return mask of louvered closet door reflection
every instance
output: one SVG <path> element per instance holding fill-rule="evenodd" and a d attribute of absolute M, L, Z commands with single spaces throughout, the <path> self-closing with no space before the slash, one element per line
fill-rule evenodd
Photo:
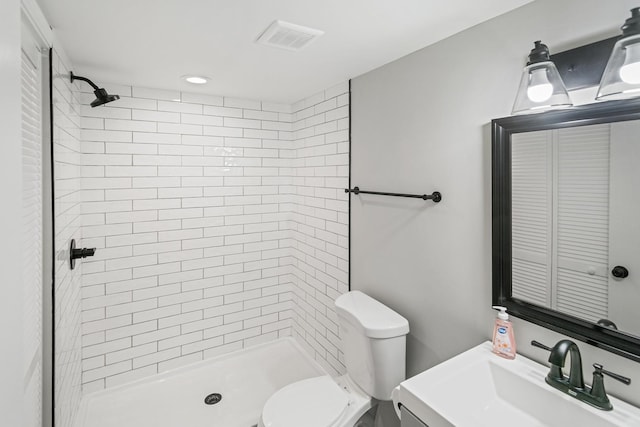
<path fill-rule="evenodd" d="M 25 356 L 23 368 L 25 381 L 24 400 L 25 427 L 42 426 L 42 344 L 43 340 L 42 329 L 43 265 L 43 232 L 42 131 L 42 92 L 40 62 L 40 52 L 35 42 L 23 31 L 21 83 L 22 97 L 22 196 L 22 280 L 24 324 L 24 346 Z"/>
<path fill-rule="evenodd" d="M 610 124 L 564 129 L 557 131 L 557 199 L 554 204 L 557 208 L 554 227 L 556 228 L 556 267 L 554 272 L 555 292 L 553 308 L 594 322 L 608 316 L 608 267 L 609 225 L 609 198 Z"/>
<path fill-rule="evenodd" d="M 551 305 L 552 209 L 552 133 L 545 131 L 513 134 L 512 139 L 512 295 L 516 298 L 522 299 L 540 305 L 547 306 Z"/>
<path fill-rule="evenodd" d="M 640 120 L 614 123 L 611 126 L 611 176 L 609 254 L 609 309 L 608 318 L 616 323 L 619 329 L 636 335 L 640 335 L 640 271 L 640 163 Z M 629 276 L 625 278 L 616 278 L 611 273 L 611 269 L 616 266 L 623 266 L 629 270 Z"/>

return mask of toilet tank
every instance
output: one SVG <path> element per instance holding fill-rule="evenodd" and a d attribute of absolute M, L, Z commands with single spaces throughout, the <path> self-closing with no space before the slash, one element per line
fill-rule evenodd
<path fill-rule="evenodd" d="M 390 400 L 393 388 L 405 380 L 406 370 L 406 335 L 409 331 L 408 321 L 393 310 L 374 299 L 359 291 L 353 291 L 342 295 L 336 299 L 335 305 L 339 321 L 340 333 L 347 372 L 351 378 L 369 395 L 380 400 Z"/>

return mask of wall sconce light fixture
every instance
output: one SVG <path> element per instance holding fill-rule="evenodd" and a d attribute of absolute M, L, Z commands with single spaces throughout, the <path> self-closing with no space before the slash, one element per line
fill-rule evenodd
<path fill-rule="evenodd" d="M 573 90 L 599 86 L 596 100 L 615 100 L 640 97 L 640 7 L 631 10 L 631 14 L 622 27 L 622 35 L 610 38 L 556 54 L 550 56 L 547 46 L 538 41 L 529 56 L 529 60 L 523 72 L 512 114 L 540 112 L 555 108 L 568 107 L 572 104 L 566 89 Z"/>
<path fill-rule="evenodd" d="M 536 41 L 534 49 L 532 49 L 529 55 L 527 64 L 523 71 L 515 102 L 513 107 L 512 114 L 516 114 L 528 112 L 540 112 L 552 109 L 568 107 L 573 106 L 561 77 L 555 64 L 551 61 L 548 47 L 540 41 Z"/>
<path fill-rule="evenodd" d="M 640 8 L 635 8 L 631 10 L 631 16 L 627 19 L 622 27 L 622 37 L 615 44 L 610 56 L 602 78 L 596 99 L 600 100 L 623 99 L 640 96 Z"/>

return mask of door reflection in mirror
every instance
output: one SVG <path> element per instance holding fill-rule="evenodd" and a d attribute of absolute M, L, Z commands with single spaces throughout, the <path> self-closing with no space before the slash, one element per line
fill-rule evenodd
<path fill-rule="evenodd" d="M 640 169 L 640 120 L 512 134 L 511 140 L 512 160 L 512 297 L 557 310 L 596 323 L 605 320 L 614 324 L 621 330 L 640 336 L 640 277 L 632 273 L 640 270 Z M 631 273 L 623 278 L 613 272 L 620 265 Z"/>

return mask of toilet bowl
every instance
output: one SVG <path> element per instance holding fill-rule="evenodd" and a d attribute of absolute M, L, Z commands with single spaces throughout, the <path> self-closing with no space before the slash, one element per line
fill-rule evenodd
<path fill-rule="evenodd" d="M 335 304 L 347 373 L 341 377 L 322 376 L 307 379 L 290 384 L 277 391 L 265 402 L 258 427 L 354 427 L 360 418 L 379 400 L 390 400 L 392 391 L 405 377 L 406 334 L 410 331 L 407 320 L 386 306 L 359 291 L 353 291 L 337 297 Z"/>
<path fill-rule="evenodd" d="M 334 378 L 327 375 L 303 380 L 288 385 L 277 391 L 266 403 L 263 409 L 259 427 L 282 427 L 286 426 L 323 427 L 340 427 L 353 426 L 358 419 L 372 407 L 372 399 L 361 390 L 346 376 Z"/>

